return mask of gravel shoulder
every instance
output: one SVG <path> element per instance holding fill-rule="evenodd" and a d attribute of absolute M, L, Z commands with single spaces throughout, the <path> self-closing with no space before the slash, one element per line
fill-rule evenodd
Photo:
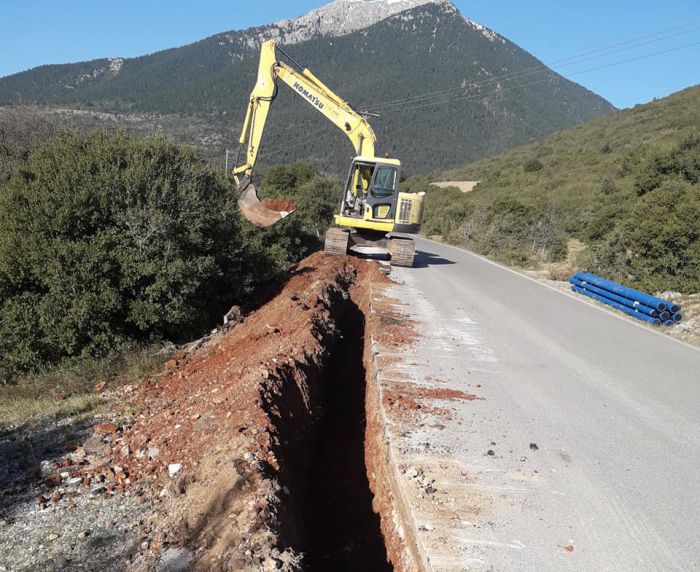
<path fill-rule="evenodd" d="M 132 494 L 119 494 L 102 483 L 82 477 L 87 457 L 83 445 L 92 438 L 94 429 L 103 419 L 78 417 L 59 420 L 42 419 L 25 426 L 9 428 L 0 433 L 0 456 L 3 460 L 0 470 L 0 571 L 122 570 L 125 562 L 137 552 L 141 536 L 140 529 L 150 513 L 149 505 Z M 112 438 L 104 434 L 99 440 Z"/>

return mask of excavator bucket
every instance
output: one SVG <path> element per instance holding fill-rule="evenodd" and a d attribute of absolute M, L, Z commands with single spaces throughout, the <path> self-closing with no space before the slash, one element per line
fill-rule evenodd
<path fill-rule="evenodd" d="M 295 205 L 287 201 L 278 199 L 274 200 L 265 200 L 261 202 L 258 198 L 255 186 L 249 178 L 244 178 L 241 182 L 239 189 L 238 205 L 245 218 L 254 225 L 260 227 L 268 227 L 273 225 L 295 211 Z"/>

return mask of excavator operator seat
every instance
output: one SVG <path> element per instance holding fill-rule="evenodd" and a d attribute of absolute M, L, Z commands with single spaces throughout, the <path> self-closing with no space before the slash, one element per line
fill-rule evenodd
<path fill-rule="evenodd" d="M 400 168 L 400 161 L 393 159 L 383 159 L 379 160 L 373 157 L 357 157 L 352 163 L 344 195 L 344 203 L 341 211 L 346 216 L 367 220 L 391 220 L 395 216 Z"/>

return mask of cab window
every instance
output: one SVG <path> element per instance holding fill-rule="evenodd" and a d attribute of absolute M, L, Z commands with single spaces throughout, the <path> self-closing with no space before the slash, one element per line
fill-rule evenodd
<path fill-rule="evenodd" d="M 396 180 L 397 172 L 395 169 L 387 167 L 378 167 L 377 170 L 373 187 L 371 192 L 374 197 L 382 198 L 390 196 L 394 193 L 396 186 Z"/>

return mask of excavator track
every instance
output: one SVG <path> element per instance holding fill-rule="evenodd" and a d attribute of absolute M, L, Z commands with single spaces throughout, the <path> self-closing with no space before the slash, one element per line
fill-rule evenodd
<path fill-rule="evenodd" d="M 324 253 L 331 255 L 346 255 L 348 251 L 349 232 L 343 230 L 338 228 L 331 228 L 326 232 L 324 246 Z"/>
<path fill-rule="evenodd" d="M 413 265 L 415 253 L 415 244 L 413 240 L 408 238 L 400 238 L 392 237 L 390 246 L 391 264 L 396 266 L 407 267 L 412 267 Z"/>

